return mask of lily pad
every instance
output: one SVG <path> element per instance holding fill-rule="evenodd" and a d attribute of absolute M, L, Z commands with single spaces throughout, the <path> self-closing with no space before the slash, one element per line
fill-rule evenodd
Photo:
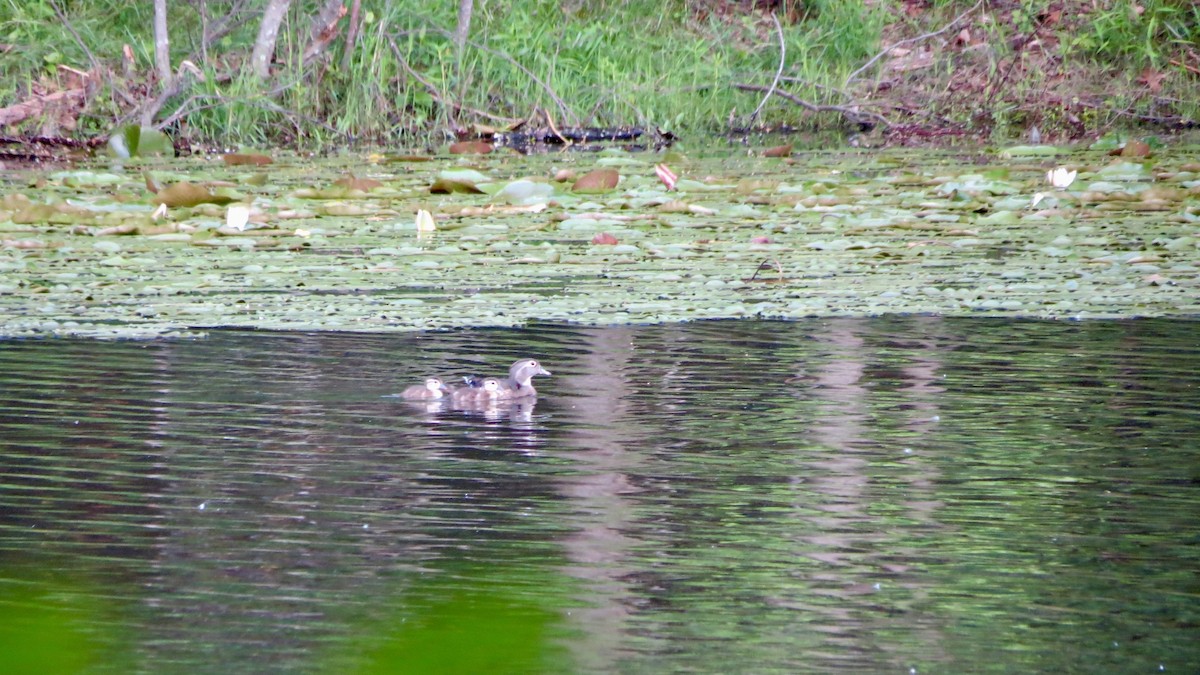
<path fill-rule="evenodd" d="M 232 197 L 214 194 L 205 187 L 188 182 L 179 182 L 161 189 L 151 202 L 155 204 L 163 204 L 171 208 L 184 207 L 191 207 L 208 203 L 222 205 L 236 201 Z"/>
<path fill-rule="evenodd" d="M 588 173 L 576 180 L 572 187 L 573 192 L 584 193 L 599 193 L 612 191 L 616 188 L 620 180 L 620 174 L 614 169 L 598 169 Z"/>

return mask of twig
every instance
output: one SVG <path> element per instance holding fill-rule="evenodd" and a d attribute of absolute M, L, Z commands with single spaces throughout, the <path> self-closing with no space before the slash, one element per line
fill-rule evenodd
<path fill-rule="evenodd" d="M 886 127 L 892 127 L 892 122 L 878 113 L 856 110 L 852 107 L 835 105 L 820 105 L 809 102 L 795 95 L 783 90 L 776 90 L 774 94 L 813 112 L 835 112 L 843 115 L 854 121 L 858 121 L 863 118 L 870 119 Z M 732 83 L 733 88 L 745 91 L 768 91 L 768 87 L 757 85 L 741 83 Z"/>
<path fill-rule="evenodd" d="M 759 273 L 766 267 L 773 267 L 782 278 L 783 272 L 782 266 L 777 259 L 765 259 L 760 262 L 752 276 L 748 281 L 751 282 L 755 281 Z"/>
<path fill-rule="evenodd" d="M 94 72 L 99 73 L 101 69 L 101 65 L 96 57 L 88 47 L 58 4 L 53 0 L 49 0 L 49 3 L 53 8 L 59 19 L 73 36 L 80 47 L 88 57 Z"/>
<path fill-rule="evenodd" d="M 1168 62 L 1174 65 L 1178 66 L 1187 70 L 1195 74 L 1200 75 L 1200 70 L 1195 67 L 1175 59 L 1170 59 Z"/>
<path fill-rule="evenodd" d="M 851 82 L 861 74 L 875 64 L 878 60 L 898 47 L 909 44 L 913 44 L 942 34 L 951 30 L 983 4 L 985 0 L 979 0 L 972 7 L 957 16 L 948 24 L 939 30 L 899 41 L 887 47 L 875 55 L 862 66 L 853 72 L 846 78 L 843 87 L 848 88 Z"/>
<path fill-rule="evenodd" d="M 776 74 L 772 83 L 757 107 L 749 117 L 747 122 L 747 126 L 752 125 L 769 99 L 776 90 L 786 63 L 786 43 L 781 24 L 778 19 L 776 13 L 772 12 L 770 16 L 774 22 L 778 34 L 780 46 L 780 59 Z"/>
<path fill-rule="evenodd" d="M 468 40 L 466 44 L 506 60 L 518 68 L 544 89 L 559 108 L 564 117 L 570 118 L 573 126 L 579 126 L 579 121 L 573 112 L 548 84 L 523 65 L 507 54 L 490 48 L 476 42 Z M 448 30 L 441 32 L 451 35 Z"/>
<path fill-rule="evenodd" d="M 393 37 L 389 36 L 388 40 L 391 48 L 395 56 L 402 67 L 406 72 L 420 83 L 428 90 L 432 98 L 440 103 L 448 116 L 452 128 L 458 129 L 458 125 L 453 110 L 453 104 L 448 101 L 438 88 L 419 74 L 410 66 L 400 50 Z"/>

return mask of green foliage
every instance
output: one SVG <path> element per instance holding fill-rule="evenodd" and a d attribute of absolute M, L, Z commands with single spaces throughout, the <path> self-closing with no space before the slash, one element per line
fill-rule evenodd
<path fill-rule="evenodd" d="M 204 70 L 207 80 L 167 102 L 160 119 L 185 106 L 188 130 L 195 137 L 225 144 L 259 144 L 267 139 L 320 141 L 392 137 L 477 120 L 526 118 L 536 107 L 548 112 L 557 124 L 637 124 L 670 127 L 722 127 L 733 110 L 751 111 L 762 95 L 735 90 L 733 82 L 768 85 L 780 59 L 778 38 L 767 16 L 753 12 L 736 19 L 696 22 L 687 3 L 640 0 L 582 2 L 570 6 L 549 0 L 526 0 L 515 3 L 477 3 L 468 45 L 460 53 L 451 37 L 456 18 L 453 2 L 418 11 L 407 5 L 388 5 L 365 10 L 360 35 L 346 63 L 341 40 L 332 43 L 326 61 L 301 68 L 312 3 L 295 3 L 283 26 L 276 52 L 274 81 L 261 83 L 246 74 L 244 65 L 258 26 L 255 13 L 230 17 L 249 21 L 203 49 L 203 35 L 235 8 L 232 2 L 170 3 L 171 61 L 192 60 Z M 12 10 L 0 23 L 0 34 L 29 47 L 0 63 L 0 71 L 12 85 L 34 74 L 53 75 L 56 63 L 87 70 L 93 57 L 114 73 L 120 73 L 122 46 L 130 45 L 140 75 L 153 71 L 152 9 L 149 3 L 118 3 L 111 0 L 82 0 L 70 6 L 69 21 L 79 40 L 46 4 L 4 0 Z M 784 29 L 788 56 L 785 74 L 816 85 L 835 83 L 877 49 L 884 13 L 861 2 L 822 0 L 804 5 L 809 14 Z M 96 106 L 115 105 L 143 85 L 117 76 L 94 100 Z M 800 110 L 777 99 L 763 114 L 763 119 L 795 123 Z M 804 97 L 821 98 L 821 90 L 791 83 L 790 90 Z M 103 109 L 100 116 L 118 117 L 122 110 Z M 85 122 L 84 133 L 105 133 Z"/>
<path fill-rule="evenodd" d="M 1139 2 L 1120 0 L 1093 13 L 1086 25 L 1087 29 L 1074 36 L 1070 44 L 1098 61 L 1158 66 L 1168 57 L 1186 47 L 1200 44 L 1200 4 L 1178 0 L 1143 0 Z"/>
<path fill-rule="evenodd" d="M 770 15 L 744 5 L 693 0 L 577 0 L 512 0 L 501 3 L 477 3 L 467 43 L 461 50 L 453 40 L 455 2 L 422 7 L 397 2 L 364 7 L 354 49 L 345 50 L 346 17 L 322 59 L 303 64 L 316 2 L 294 3 L 281 29 L 271 79 L 263 83 L 248 74 L 247 61 L 257 32 L 260 6 L 244 7 L 232 0 L 169 3 L 172 65 L 191 60 L 207 77 L 166 101 L 155 120 L 180 117 L 194 140 L 230 146 L 288 141 L 311 145 L 426 135 L 477 121 L 501 126 L 542 109 L 559 125 L 638 125 L 678 130 L 721 128 L 747 119 L 764 95 L 735 86 L 769 87 L 780 62 L 779 36 Z M 17 101 L 64 86 L 64 67 L 85 71 L 101 67 L 76 128 L 80 135 L 105 135 L 116 119 L 127 119 L 161 90 L 153 75 L 152 3 L 81 0 L 65 5 L 65 21 L 49 3 L 0 0 L 0 41 L 18 46 L 0 59 L 0 101 Z M 909 36 L 936 29 L 976 3 L 966 0 L 936 0 L 924 14 L 901 20 L 889 3 L 860 0 L 809 0 L 779 6 L 786 56 L 780 88 L 813 103 L 847 104 L 839 89 L 849 74 L 881 50 L 884 26 L 906 21 Z M 1093 74 L 1130 67 L 1181 68 L 1168 65 L 1200 40 L 1200 5 L 1182 0 L 1065 3 L 1057 35 L 1063 59 L 1083 60 Z M 1022 0 L 979 9 L 992 18 L 971 23 L 972 32 L 997 45 L 1039 31 L 1046 14 L 1061 6 L 1049 0 Z M 777 96 L 768 101 L 757 121 L 768 124 L 843 123 L 841 115 L 815 116 Z M 949 79 L 965 62 L 949 49 L 922 76 Z M 1164 84 L 1180 109 L 1197 99 L 1183 75 Z M 1001 70 L 987 76 L 1009 88 L 1042 86 L 1033 74 L 1008 81 Z M 989 120 L 1006 117 L 1000 99 L 983 101 Z M 950 119 L 974 118 L 980 110 L 945 110 Z M 205 36 L 225 26 L 231 28 L 205 44 Z M 123 62 L 126 44 L 135 61 Z"/>

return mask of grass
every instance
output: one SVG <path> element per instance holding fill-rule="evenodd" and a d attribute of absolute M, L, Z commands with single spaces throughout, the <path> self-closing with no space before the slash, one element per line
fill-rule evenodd
<path fill-rule="evenodd" d="M 457 8 L 449 2 L 416 11 L 391 4 L 364 7 L 359 39 L 344 65 L 342 40 L 332 42 L 325 60 L 301 66 L 313 3 L 295 3 L 279 35 L 273 80 L 261 83 L 243 72 L 258 26 L 254 10 L 234 15 L 248 20 L 202 52 L 203 5 L 210 25 L 233 10 L 236 2 L 170 3 L 172 63 L 193 58 L 207 78 L 165 103 L 155 120 L 185 111 L 187 133 L 198 142 L 228 146 L 286 142 L 309 146 L 406 138 L 437 141 L 446 128 L 481 122 L 500 126 L 544 109 L 557 124 L 656 126 L 677 131 L 721 129 L 746 122 L 764 95 L 734 89 L 733 83 L 770 86 L 781 53 L 771 17 L 722 0 L 576 0 L 516 0 L 505 3 L 478 3 L 468 43 L 461 53 L 451 39 Z M 927 72 L 895 76 L 878 64 L 847 96 L 900 100 L 905 93 L 922 92 L 923 112 L 936 112 L 947 122 L 990 125 L 1007 133 L 1034 118 L 1055 118 L 1035 111 L 1039 97 L 1052 89 L 1054 71 L 1011 48 L 1013 35 L 1052 33 L 1055 49 L 1046 57 L 1088 101 L 1130 100 L 1100 123 L 1161 108 L 1164 101 L 1138 95 L 1136 77 L 1147 67 L 1169 73 L 1158 93 L 1179 116 L 1197 115 L 1197 78 L 1177 63 L 1190 63 L 1192 45 L 1200 43 L 1200 7 L 1180 0 L 1144 0 L 1140 16 L 1126 0 L 1074 3 L 1016 0 L 994 4 L 989 21 L 969 24 L 990 46 L 982 51 L 951 49 L 946 38 L 930 41 L 940 58 Z M 0 63 L 0 104 L 63 88 L 60 64 L 87 71 L 93 58 L 114 76 L 100 78 L 77 122 L 77 135 L 100 135 L 159 91 L 152 78 L 151 5 L 110 0 L 82 0 L 66 5 L 70 30 L 48 3 L 0 0 L 0 41 L 16 46 Z M 893 0 L 814 0 L 785 4 L 783 27 L 787 58 L 782 87 L 812 103 L 846 104 L 837 90 L 851 73 L 892 40 L 937 29 L 974 3 L 944 0 L 919 16 L 904 18 Z M 841 114 L 814 115 L 775 96 L 756 122 L 767 125 L 847 126 Z M 135 72 L 125 75 L 120 53 L 127 43 L 135 56 Z M 1056 26 L 1047 23 L 1047 14 L 1065 4 L 1088 10 L 1063 13 Z M 882 95 L 873 85 L 887 77 L 899 91 Z"/>

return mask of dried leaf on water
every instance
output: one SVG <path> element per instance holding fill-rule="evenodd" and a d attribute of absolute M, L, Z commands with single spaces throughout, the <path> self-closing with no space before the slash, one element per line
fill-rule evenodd
<path fill-rule="evenodd" d="M 598 193 L 612 191 L 617 187 L 621 176 L 617 170 L 605 168 L 592 171 L 578 179 L 572 186 L 573 192 L 588 193 Z"/>

